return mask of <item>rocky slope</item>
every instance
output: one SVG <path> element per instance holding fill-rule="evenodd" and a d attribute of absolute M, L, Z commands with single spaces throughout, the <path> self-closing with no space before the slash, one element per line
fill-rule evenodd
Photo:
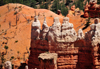
<path fill-rule="evenodd" d="M 31 36 L 30 37 L 31 31 L 31 24 L 33 21 L 35 14 L 35 10 L 36 12 L 36 14 L 39 15 L 39 19 L 42 25 L 43 21 L 45 15 L 47 17 L 47 21 L 49 26 L 52 25 L 53 21 L 53 17 L 58 17 L 62 19 L 63 17 L 64 16 L 60 16 L 48 10 L 42 9 L 35 9 L 21 4 L 17 4 L 9 3 L 11 4 L 7 4 L 3 6 L 0 6 L 0 52 L 5 52 L 6 50 L 5 51 L 4 46 L 8 46 L 7 55 L 5 55 L 6 60 L 8 60 L 12 57 L 10 56 L 14 56 L 16 59 L 19 55 L 21 57 L 19 58 L 26 59 L 28 57 L 28 53 L 27 52 L 29 51 L 30 45 L 30 38 Z M 16 22 L 16 18 L 17 16 L 17 20 Z M 9 9 L 8 7 L 9 5 Z M 17 14 L 16 12 L 17 10 Z"/>
<path fill-rule="evenodd" d="M 59 17 L 60 21 L 61 24 L 63 21 L 64 16 L 61 16 L 54 13 L 48 10 L 44 9 L 35 9 L 21 4 L 17 4 L 9 3 L 11 4 L 7 4 L 3 6 L 0 6 L 0 52 L 5 52 L 6 50 L 5 51 L 4 46 L 8 46 L 9 47 L 7 51 L 7 55 L 5 55 L 6 60 L 8 60 L 12 57 L 10 56 L 14 56 L 16 59 L 19 55 L 21 57 L 19 58 L 26 59 L 28 57 L 28 53 L 27 52 L 29 51 L 31 38 L 31 24 L 34 20 L 35 13 L 36 11 L 36 15 L 40 16 L 38 18 L 41 24 L 41 29 L 42 27 L 42 25 L 44 20 L 44 16 L 46 17 L 47 25 L 50 26 L 54 23 L 53 22 L 54 17 Z M 69 16 L 69 20 L 70 18 L 69 22 L 72 23 L 73 23 L 74 27 L 74 28 L 76 31 L 77 32 L 79 28 L 83 28 L 85 23 L 86 23 L 86 18 L 82 18 L 79 16 Z M 83 31 L 84 32 L 85 32 L 89 30 L 89 28 L 88 28 Z M 91 25 L 93 22 L 93 19 L 91 19 L 91 23 L 92 21 Z M 17 20 L 16 22 L 16 18 L 17 16 Z"/>

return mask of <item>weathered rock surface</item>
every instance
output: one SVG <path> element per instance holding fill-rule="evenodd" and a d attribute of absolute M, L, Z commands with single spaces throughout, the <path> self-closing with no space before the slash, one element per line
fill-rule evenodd
<path fill-rule="evenodd" d="M 100 35 L 99 33 L 100 27 L 99 29 L 100 25 L 99 20 L 97 17 L 94 21 L 94 25 L 93 23 L 90 27 L 90 32 L 89 30 L 86 34 L 85 32 L 85 37 L 81 28 L 80 30 L 79 28 L 78 35 L 77 34 L 73 27 L 73 24 L 71 23 L 69 23 L 69 18 L 67 17 L 66 16 L 63 20 L 62 26 L 60 23 L 58 18 L 54 18 L 54 24 L 50 27 L 49 28 L 49 32 L 48 30 L 46 31 L 48 38 L 47 36 L 44 40 L 42 39 L 36 40 L 32 39 L 31 42 L 31 50 L 30 48 L 31 52 L 29 58 L 29 69 L 32 68 L 39 68 L 39 65 L 40 63 L 38 59 L 39 54 L 46 52 L 55 53 L 59 54 L 58 55 L 57 62 L 57 69 L 93 69 L 98 68 L 100 67 L 99 60 L 99 52 L 100 54 L 99 50 L 100 44 L 99 45 L 100 37 L 99 39 Z M 46 58 L 50 59 L 50 57 L 53 57 L 51 56 L 49 57 L 44 57 L 42 58 Z M 45 61 L 41 62 L 41 64 L 45 63 L 43 62 Z M 43 34 L 42 32 L 39 34 Z M 48 26 L 47 27 L 48 29 Z"/>
<path fill-rule="evenodd" d="M 45 40 L 47 38 L 47 34 L 49 30 L 49 28 L 46 21 L 46 17 L 45 16 L 44 21 L 42 27 L 41 38 Z"/>
<path fill-rule="evenodd" d="M 78 33 L 77 40 L 84 39 L 84 34 L 82 30 L 83 29 L 79 29 Z"/>
<path fill-rule="evenodd" d="M 57 42 L 57 39 L 59 39 L 61 35 L 61 23 L 59 22 L 59 18 L 57 17 L 55 18 L 54 19 L 54 24 L 49 28 L 48 37 L 48 41 L 53 44 L 56 40 Z"/>
<path fill-rule="evenodd" d="M 39 69 L 57 69 L 57 54 L 55 53 L 42 53 L 38 56 L 39 62 Z"/>
<path fill-rule="evenodd" d="M 34 22 L 32 24 L 32 31 L 31 36 L 32 34 L 32 39 L 40 39 L 40 27 L 41 27 L 39 19 L 38 21 L 38 16 L 35 16 L 34 18 Z"/>
<path fill-rule="evenodd" d="M 12 69 L 12 65 L 10 61 L 6 61 L 4 64 L 5 69 Z"/>
<path fill-rule="evenodd" d="M 97 0 L 90 0 L 90 1 L 88 5 L 88 1 L 84 9 L 84 17 L 87 17 L 85 18 L 90 17 L 100 17 L 100 10 L 99 12 L 100 8 L 100 5 L 97 4 Z"/>

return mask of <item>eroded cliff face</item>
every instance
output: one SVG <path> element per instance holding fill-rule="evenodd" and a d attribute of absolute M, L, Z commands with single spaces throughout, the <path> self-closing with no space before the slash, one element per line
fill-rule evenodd
<path fill-rule="evenodd" d="M 62 26 L 60 22 L 59 23 L 59 18 L 55 17 L 57 18 L 54 18 L 54 24 L 52 26 L 48 27 L 46 22 L 46 18 L 45 17 L 44 22 L 42 27 L 44 28 L 42 29 L 43 30 L 39 29 L 40 23 L 39 23 L 37 18 L 36 21 L 37 19 L 37 25 L 34 24 L 34 27 L 32 24 L 32 33 L 35 35 L 31 35 L 31 46 L 30 50 L 31 50 L 29 58 L 29 69 L 33 68 L 37 68 L 39 69 L 39 64 L 40 66 L 39 60 L 38 58 L 39 54 L 46 52 L 52 53 L 56 53 L 58 54 L 57 63 L 57 69 L 94 69 L 100 67 L 97 63 L 99 63 L 99 58 L 98 60 L 99 54 L 99 38 L 96 37 L 99 37 L 99 20 L 97 19 L 95 19 L 94 24 L 93 24 L 90 26 L 91 30 L 86 33 L 85 34 L 84 36 L 82 29 L 79 29 L 78 34 L 76 32 L 73 27 L 73 24 L 71 23 L 69 23 L 69 18 L 67 17 L 66 16 L 63 20 Z M 35 23 L 36 22 L 35 19 L 33 23 Z M 36 35 L 35 37 L 33 36 Z"/>

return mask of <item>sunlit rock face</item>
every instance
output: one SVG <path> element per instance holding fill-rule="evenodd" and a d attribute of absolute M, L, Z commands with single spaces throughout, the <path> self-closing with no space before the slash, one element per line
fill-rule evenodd
<path fill-rule="evenodd" d="M 97 0 L 90 0 L 90 3 L 97 3 Z"/>
<path fill-rule="evenodd" d="M 54 19 L 54 24 L 50 27 L 49 28 L 48 36 L 48 40 L 50 43 L 54 43 L 57 39 L 60 39 L 61 33 L 61 23 L 59 22 L 59 18 L 57 17 L 55 18 Z"/>
<path fill-rule="evenodd" d="M 31 38 L 34 39 L 40 39 L 39 35 L 40 37 L 40 31 L 41 27 L 40 29 L 41 25 L 39 19 L 38 21 L 38 16 L 35 16 L 34 18 L 34 22 L 32 24 L 31 32 L 32 30 L 31 35 L 32 35 Z"/>
<path fill-rule="evenodd" d="M 84 39 L 84 34 L 81 28 L 80 30 L 79 28 L 78 33 L 77 40 Z"/>
<path fill-rule="evenodd" d="M 93 46 L 94 45 L 98 45 L 96 44 L 100 43 L 100 26 L 99 19 L 97 17 L 94 21 L 94 25 L 93 23 L 90 27 L 91 29 L 90 33 L 91 31 L 90 35 L 91 37 Z"/>
<path fill-rule="evenodd" d="M 47 39 L 47 34 L 49 30 L 49 28 L 46 21 L 46 17 L 45 16 L 44 21 L 42 27 L 43 28 L 41 32 L 41 39 L 45 39 L 43 40 Z"/>
<path fill-rule="evenodd" d="M 94 41 L 91 43 L 95 42 L 100 43 L 98 42 L 100 38 L 100 32 L 99 34 L 100 30 L 100 26 L 99 19 L 97 17 L 94 21 L 94 24 L 90 25 L 90 31 L 86 33 L 85 37 L 87 37 L 85 38 L 91 40 L 89 41 Z M 97 44 L 96 43 L 96 45 L 97 45 Z"/>
<path fill-rule="evenodd" d="M 43 53 L 39 54 L 38 58 L 39 60 L 39 69 L 57 69 L 57 54 L 55 53 Z"/>
<path fill-rule="evenodd" d="M 97 69 L 95 68 L 99 69 L 100 65 L 99 64 L 100 45 L 100 25 L 99 20 L 97 17 L 94 21 L 94 24 L 90 25 L 90 30 L 84 34 L 82 30 L 83 29 L 79 29 L 77 33 L 76 32 L 73 27 L 73 24 L 69 22 L 69 18 L 68 17 L 64 17 L 62 25 L 61 24 L 59 21 L 59 18 L 55 17 L 57 18 L 54 18 L 54 24 L 52 26 L 48 27 L 46 20 L 46 18 L 44 18 L 44 22 L 42 27 L 44 28 L 40 29 L 40 25 L 41 26 L 39 21 L 35 21 L 35 19 L 33 23 L 37 23 L 38 24 L 33 24 L 32 27 L 33 30 L 32 31 L 33 34 L 31 34 L 31 49 L 30 47 L 31 52 L 30 53 L 28 65 L 29 69 L 35 68 L 39 69 L 41 66 L 39 66 L 40 63 L 40 65 L 45 64 L 45 62 L 43 59 L 41 63 L 38 58 L 39 54 L 46 52 L 49 53 L 56 53 L 58 54 L 57 61 L 57 67 L 55 68 L 60 69 Z M 50 63 L 49 62 L 49 61 L 45 61 L 48 63 L 47 65 L 48 67 Z M 44 57 L 47 58 L 51 58 L 49 57 Z M 42 66 L 43 67 L 44 65 Z"/>
<path fill-rule="evenodd" d="M 63 20 L 63 21 L 61 29 L 61 33 L 62 39 L 60 39 L 64 42 L 74 42 L 76 40 L 77 36 L 76 32 L 73 27 L 73 24 L 71 23 L 69 23 L 69 18 L 67 17 L 66 16 Z"/>
<path fill-rule="evenodd" d="M 12 69 L 12 65 L 10 61 L 6 61 L 4 64 L 5 69 Z"/>

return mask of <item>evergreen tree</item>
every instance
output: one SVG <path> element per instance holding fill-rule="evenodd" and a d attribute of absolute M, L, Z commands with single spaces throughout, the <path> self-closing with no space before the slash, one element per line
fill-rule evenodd
<path fill-rule="evenodd" d="M 96 3 L 100 4 L 100 0 L 98 0 L 98 2 Z"/>
<path fill-rule="evenodd" d="M 62 3 L 61 11 L 62 15 L 66 16 L 68 13 L 68 8 L 65 8 L 67 7 L 63 4 Z"/>
<path fill-rule="evenodd" d="M 81 9 L 79 10 L 84 10 L 84 6 L 83 1 L 85 0 L 78 0 L 73 3 L 76 7 L 77 8 Z"/>
<path fill-rule="evenodd" d="M 38 8 L 36 6 L 36 1 L 35 0 L 31 0 L 30 6 L 34 8 Z"/>
<path fill-rule="evenodd" d="M 40 4 L 40 8 L 44 9 L 48 9 L 49 1 L 44 2 L 44 0 L 42 4 Z"/>
<path fill-rule="evenodd" d="M 59 6 L 59 0 L 54 0 L 53 4 L 51 8 L 53 8 L 51 10 L 56 13 L 57 13 L 58 8 L 59 10 L 58 4 Z"/>

